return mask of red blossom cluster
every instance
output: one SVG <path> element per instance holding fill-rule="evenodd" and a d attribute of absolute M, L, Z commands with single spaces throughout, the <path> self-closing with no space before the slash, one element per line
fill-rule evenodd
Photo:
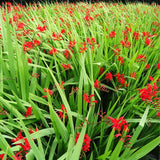
<path fill-rule="evenodd" d="M 102 68 L 101 66 L 99 73 L 99 77 L 102 73 L 103 75 L 104 70 L 103 66 Z"/>
<path fill-rule="evenodd" d="M 104 116 L 107 118 L 111 121 L 112 125 L 112 129 L 113 127 L 115 131 L 119 131 L 117 132 L 119 133 L 115 134 L 115 138 L 120 137 L 121 137 L 120 139 L 125 145 L 123 146 L 126 146 L 130 144 L 128 141 L 129 141 L 131 137 L 130 135 L 126 135 L 126 132 L 130 133 L 129 132 L 129 127 L 128 129 L 129 124 L 127 122 L 124 118 L 123 116 L 118 119 L 110 117 L 110 116 L 108 117 Z"/>
<path fill-rule="evenodd" d="M 61 89 L 65 89 L 64 88 L 63 86 L 65 82 L 63 80 L 60 84 L 59 82 L 58 84 Z"/>
<path fill-rule="evenodd" d="M 98 89 L 99 89 L 99 84 L 100 82 L 96 79 L 94 83 L 94 87 Z"/>
<path fill-rule="evenodd" d="M 119 55 L 118 60 L 122 66 L 124 63 L 124 58 L 120 56 Z"/>
<path fill-rule="evenodd" d="M 26 117 L 30 116 L 32 113 L 32 107 L 28 107 L 27 112 L 26 110 L 25 117 Z"/>
<path fill-rule="evenodd" d="M 85 102 L 90 104 L 93 103 L 97 103 L 97 100 L 90 101 L 91 98 L 94 97 L 94 94 L 93 94 L 89 96 L 85 93 L 84 92 L 83 98 Z"/>
<path fill-rule="evenodd" d="M 108 74 L 107 72 L 105 78 L 107 82 L 112 80 L 113 78 L 112 73 L 110 71 Z"/>
<path fill-rule="evenodd" d="M 140 96 L 142 99 L 142 101 L 146 101 L 147 100 L 151 102 L 153 98 L 157 96 L 157 94 L 158 90 L 157 92 L 158 88 L 157 86 L 154 82 L 154 85 L 152 86 L 149 84 L 147 84 L 147 87 L 142 89 L 138 89 Z"/>
<path fill-rule="evenodd" d="M 51 50 L 49 50 L 49 54 L 51 55 L 59 53 L 57 52 L 59 51 L 55 48 L 53 46 Z"/>
<path fill-rule="evenodd" d="M 109 37 L 112 38 L 114 38 L 116 36 L 116 32 L 114 31 L 113 31 L 109 33 Z"/>
<path fill-rule="evenodd" d="M 66 64 L 62 63 L 62 67 L 66 70 L 72 69 L 71 68 L 70 64 Z"/>
<path fill-rule="evenodd" d="M 46 93 L 47 91 L 49 95 L 52 96 L 53 95 L 53 91 L 49 89 L 44 88 L 44 92 Z M 42 98 L 47 98 L 47 95 L 43 95 L 45 96 L 42 96 Z"/>
<path fill-rule="evenodd" d="M 132 43 L 128 41 L 128 37 L 125 37 L 123 42 L 123 40 L 120 41 L 120 42 L 122 45 L 123 46 L 127 48 L 130 48 L 131 44 Z"/>
<path fill-rule="evenodd" d="M 133 32 L 133 37 L 135 40 L 139 40 L 139 32 Z"/>
<path fill-rule="evenodd" d="M 86 42 L 83 43 L 81 43 L 82 48 L 81 46 L 80 49 L 80 51 L 78 52 L 83 53 L 87 50 Z"/>
<path fill-rule="evenodd" d="M 54 33 L 53 31 L 52 35 L 55 41 L 57 40 L 58 41 L 62 40 L 62 38 L 61 33 Z"/>
<path fill-rule="evenodd" d="M 66 59 L 70 59 L 71 58 L 71 54 L 70 54 L 68 49 L 66 49 L 63 54 L 64 54 L 64 55 Z M 71 49 L 72 53 L 74 52 L 72 51 Z"/>
<path fill-rule="evenodd" d="M 62 104 L 61 107 L 61 111 L 57 111 L 59 112 L 57 113 L 60 119 L 62 120 L 65 115 L 65 120 L 67 118 L 67 114 L 66 116 L 67 111 L 65 107 L 64 108 L 64 104 Z"/>
<path fill-rule="evenodd" d="M 41 42 L 38 40 L 32 40 L 34 41 L 25 42 L 27 41 L 24 42 L 23 47 L 23 51 L 25 52 L 29 51 L 33 48 L 37 46 L 40 46 Z"/>
<path fill-rule="evenodd" d="M 123 87 L 124 86 L 126 82 L 126 78 L 124 78 L 124 74 L 123 73 L 121 74 L 117 73 L 117 74 L 113 76 L 116 77 L 118 82 L 119 82 L 121 86 L 119 87 Z M 126 85 L 127 87 L 127 84 Z"/>
<path fill-rule="evenodd" d="M 91 140 L 89 136 L 87 135 L 89 134 L 85 134 L 82 147 L 82 152 L 86 152 L 89 151 L 90 148 L 90 144 Z M 75 138 L 75 142 L 76 144 L 79 138 L 80 134 L 80 133 L 77 133 Z"/>
<path fill-rule="evenodd" d="M 146 61 L 146 57 L 147 58 L 145 54 L 141 54 L 137 56 L 135 60 L 137 62 Z"/>
<path fill-rule="evenodd" d="M 16 138 L 17 139 L 14 139 L 10 140 L 14 143 L 20 141 L 20 140 L 24 142 L 15 144 L 17 147 L 17 145 L 21 147 L 21 150 L 20 151 L 16 153 L 14 158 L 15 160 L 19 160 L 26 157 L 22 156 L 25 154 L 25 156 L 28 152 L 29 150 L 30 152 L 31 147 L 29 143 L 28 139 L 22 136 L 22 132 L 20 130 Z M 34 131 L 32 129 L 31 127 L 29 133 L 32 134 L 30 133 L 34 133 Z M 37 128 L 35 128 L 35 132 L 37 132 Z"/>
<path fill-rule="evenodd" d="M 39 32 L 44 32 L 46 30 L 46 26 L 45 25 L 43 26 L 38 25 L 37 30 L 41 31 Z"/>
<path fill-rule="evenodd" d="M 117 48 L 115 49 L 113 49 L 113 51 L 115 54 L 116 55 L 120 55 L 120 53 L 121 49 Z"/>

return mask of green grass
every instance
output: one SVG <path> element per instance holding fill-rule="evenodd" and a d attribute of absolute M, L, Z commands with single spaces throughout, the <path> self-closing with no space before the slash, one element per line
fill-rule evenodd
<path fill-rule="evenodd" d="M 40 4 L 34 4 L 25 6 L 5 4 L 1 6 L 0 11 L 0 113 L 0 159 L 14 159 L 22 157 L 28 160 L 79 160 L 136 160 L 145 158 L 149 158 L 148 154 L 160 144 L 160 128 L 158 127 L 160 122 L 159 116 L 160 110 L 159 88 L 160 84 L 160 56 L 159 52 L 160 48 L 160 27 L 159 6 L 155 4 L 150 5 L 142 3 L 129 4 L 96 3 L 92 4 L 79 2 L 75 4 L 62 3 Z M 107 77 L 109 72 L 113 77 Z M 33 107 L 30 112 L 29 107 Z M 149 65 L 148 69 L 145 65 Z"/>

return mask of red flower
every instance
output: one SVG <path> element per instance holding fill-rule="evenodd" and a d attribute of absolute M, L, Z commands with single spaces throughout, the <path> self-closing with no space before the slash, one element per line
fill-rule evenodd
<path fill-rule="evenodd" d="M 103 66 L 102 68 L 101 66 L 99 73 L 99 77 L 102 73 L 103 75 L 104 70 Z"/>
<path fill-rule="evenodd" d="M 84 92 L 83 99 L 85 100 L 86 104 L 87 102 L 90 103 L 89 96 L 85 93 Z"/>
<path fill-rule="evenodd" d="M 135 72 L 131 72 L 130 76 L 131 74 L 131 77 L 136 78 L 136 73 Z"/>
<path fill-rule="evenodd" d="M 120 132 L 122 128 L 123 125 L 127 124 L 127 121 L 123 118 L 125 117 L 120 117 L 119 119 L 113 118 L 109 116 L 109 117 L 106 118 L 110 119 L 112 124 L 113 124 L 112 129 L 113 127 L 115 131 L 118 130 Z"/>
<path fill-rule="evenodd" d="M 149 69 L 150 67 L 150 65 L 148 63 L 146 66 L 146 69 Z"/>
<path fill-rule="evenodd" d="M 53 91 L 49 89 L 44 88 L 44 92 L 48 92 L 48 93 L 51 97 L 53 95 Z M 47 95 L 43 95 L 45 96 L 42 96 L 42 98 L 47 98 Z"/>
<path fill-rule="evenodd" d="M 74 47 L 76 43 L 76 41 L 74 39 L 73 41 L 69 41 L 68 49 L 69 48 L 70 49 Z"/>
<path fill-rule="evenodd" d="M 113 78 L 112 74 L 111 73 L 110 71 L 108 74 L 107 72 L 105 78 L 107 82 L 112 80 Z"/>
<path fill-rule="evenodd" d="M 70 64 L 66 64 L 62 63 L 62 67 L 66 70 L 71 69 L 71 68 Z"/>
<path fill-rule="evenodd" d="M 160 69 L 160 63 L 158 63 L 157 68 L 159 71 Z"/>
<path fill-rule="evenodd" d="M 71 54 L 70 54 L 68 49 L 67 48 L 64 52 L 64 55 L 66 59 L 70 59 L 71 58 Z"/>
<path fill-rule="evenodd" d="M 91 19 L 92 22 L 93 18 L 88 15 L 84 17 L 84 21 L 85 19 L 88 23 Z"/>
<path fill-rule="evenodd" d="M 133 37 L 135 40 L 139 40 L 139 33 L 137 32 L 133 32 Z"/>
<path fill-rule="evenodd" d="M 45 25 L 42 27 L 38 25 L 37 29 L 41 32 L 45 31 L 46 30 L 46 26 Z"/>
<path fill-rule="evenodd" d="M 87 135 L 89 134 L 85 134 L 82 147 L 82 151 L 86 152 L 89 151 L 90 147 L 90 144 L 91 140 L 89 136 Z M 77 143 L 80 133 L 77 133 L 75 139 L 75 143 Z"/>
<path fill-rule="evenodd" d="M 27 42 L 25 41 L 23 45 L 23 51 L 30 51 L 34 46 L 32 42 L 33 41 Z"/>
<path fill-rule="evenodd" d="M 39 40 L 34 40 L 33 43 L 35 47 L 37 46 L 41 46 L 39 45 L 41 44 Z"/>
<path fill-rule="evenodd" d="M 31 147 L 29 143 L 27 138 L 24 138 L 24 145 L 22 145 L 23 151 L 30 150 Z"/>
<path fill-rule="evenodd" d="M 141 54 L 137 56 L 135 60 L 135 61 L 139 62 L 142 61 L 146 61 L 146 56 L 143 54 Z"/>
<path fill-rule="evenodd" d="M 65 120 L 67 117 L 67 115 L 64 114 L 68 112 L 67 111 L 65 107 L 64 108 L 64 104 L 62 104 L 61 107 L 61 111 L 58 112 L 58 115 L 60 119 L 63 119 L 64 115 L 65 115 Z"/>
<path fill-rule="evenodd" d="M 100 83 L 96 78 L 94 85 L 95 88 L 99 89 L 99 83 Z"/>
<path fill-rule="evenodd" d="M 122 45 L 123 46 L 127 48 L 130 48 L 131 44 L 130 42 L 126 40 L 124 41 L 121 40 L 120 42 Z M 127 36 L 127 38 L 128 38 L 128 37 Z"/>
<path fill-rule="evenodd" d="M 32 60 L 30 58 L 26 58 L 28 59 L 28 63 L 32 63 Z"/>
<path fill-rule="evenodd" d="M 86 39 L 88 44 L 94 46 L 96 43 L 95 38 L 91 38 L 91 39 L 88 38 Z"/>
<path fill-rule="evenodd" d="M 78 52 L 83 53 L 87 50 L 86 43 L 86 42 L 85 42 L 80 45 L 83 47 L 80 47 L 80 51 Z"/>
<path fill-rule="evenodd" d="M 155 79 L 153 77 L 149 76 L 149 81 L 153 81 Z"/>
<path fill-rule="evenodd" d="M 19 30 L 23 30 L 25 25 L 24 23 L 20 22 L 18 22 L 17 27 L 17 32 Z"/>
<path fill-rule="evenodd" d="M 118 48 L 114 49 L 113 48 L 113 52 L 116 54 L 114 55 L 119 55 L 121 50 Z"/>
<path fill-rule="evenodd" d="M 60 85 L 60 83 L 57 84 L 59 85 L 61 89 L 65 89 L 63 88 L 63 84 L 66 82 L 62 81 Z"/>
<path fill-rule="evenodd" d="M 4 160 L 3 159 L 5 155 L 6 154 L 0 154 L 0 160 Z M 1 151 L 2 151 L 2 150 L 1 149 Z"/>
<path fill-rule="evenodd" d="M 116 32 L 115 31 L 111 31 L 113 32 L 109 33 L 109 37 L 112 38 L 114 38 L 116 36 Z"/>
<path fill-rule="evenodd" d="M 126 83 L 126 78 L 124 78 L 124 74 L 123 73 L 121 74 L 117 73 L 117 74 L 113 76 L 117 77 L 118 82 L 120 82 L 122 88 L 123 85 L 124 87 L 125 81 Z"/>
<path fill-rule="evenodd" d="M 155 97 L 156 97 L 156 95 L 158 91 L 157 92 L 158 88 L 157 86 L 154 82 L 154 85 L 152 86 L 149 84 L 147 84 L 147 88 L 139 89 L 138 88 L 140 96 L 142 98 L 142 102 L 143 101 L 147 100 L 152 101 L 152 98 Z"/>
<path fill-rule="evenodd" d="M 57 34 L 53 32 L 52 37 L 53 35 L 54 40 L 55 40 L 59 41 L 62 40 L 61 33 L 57 33 Z"/>
<path fill-rule="evenodd" d="M 27 117 L 31 115 L 32 113 L 32 107 L 28 107 L 28 109 L 27 109 L 25 117 Z"/>
<path fill-rule="evenodd" d="M 160 119 L 160 112 L 157 112 L 157 117 L 159 117 Z"/>
<path fill-rule="evenodd" d="M 118 60 L 121 64 L 122 66 L 124 63 L 124 58 L 120 56 L 119 55 Z"/>
<path fill-rule="evenodd" d="M 115 133 L 115 138 L 122 136 L 122 134 L 120 133 L 116 134 Z"/>
<path fill-rule="evenodd" d="M 145 39 L 145 42 L 147 46 L 150 45 L 151 42 L 151 38 L 150 40 L 147 36 Z"/>
<path fill-rule="evenodd" d="M 54 54 L 52 53 L 57 54 L 58 53 L 57 49 L 53 47 L 52 46 L 52 50 L 49 50 L 49 54 L 52 55 Z"/>
<path fill-rule="evenodd" d="M 61 32 L 62 34 L 65 33 L 65 29 L 62 29 Z"/>

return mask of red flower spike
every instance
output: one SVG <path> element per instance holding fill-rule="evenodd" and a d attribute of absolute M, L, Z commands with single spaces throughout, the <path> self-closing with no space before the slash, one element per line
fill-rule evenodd
<path fill-rule="evenodd" d="M 86 103 L 90 103 L 89 96 L 85 93 L 84 92 L 83 99 L 84 99 Z"/>
<path fill-rule="evenodd" d="M 116 134 L 115 133 L 115 138 L 122 136 L 122 134 L 120 133 Z"/>
<path fill-rule="evenodd" d="M 115 129 L 113 130 L 118 130 L 120 132 L 122 128 L 123 125 L 127 124 L 127 121 L 123 118 L 125 117 L 120 117 L 119 119 L 113 118 L 109 116 L 110 117 L 106 117 L 110 120 L 112 121 L 110 122 L 114 125 L 111 127 Z"/>
<path fill-rule="evenodd" d="M 61 107 L 61 111 L 58 112 L 58 115 L 61 120 L 63 119 L 64 115 L 64 113 L 67 113 L 67 111 L 65 107 L 64 108 L 64 104 L 62 104 Z M 65 120 L 67 117 L 67 115 L 65 115 Z"/>
<path fill-rule="evenodd" d="M 156 116 L 157 114 L 157 118 L 158 116 L 160 119 L 160 112 L 157 112 Z"/>
<path fill-rule="evenodd" d="M 51 97 L 53 95 L 53 91 L 49 89 L 44 88 L 44 92 L 48 92 L 48 93 Z M 47 95 L 43 95 L 45 96 L 42 96 L 42 98 L 47 98 Z"/>
<path fill-rule="evenodd" d="M 141 54 L 137 56 L 135 60 L 137 62 L 146 61 L 146 57 L 147 58 L 144 54 Z"/>
<path fill-rule="evenodd" d="M 110 71 L 108 74 L 107 72 L 105 78 L 107 82 L 112 80 L 113 78 L 112 74 L 111 73 Z"/>
<path fill-rule="evenodd" d="M 155 79 L 153 77 L 149 76 L 149 81 L 153 81 Z"/>
<path fill-rule="evenodd" d="M 159 71 L 160 69 L 160 63 L 158 63 L 157 68 Z"/>
<path fill-rule="evenodd" d="M 136 73 L 135 72 L 131 72 L 130 76 L 136 79 Z"/>
<path fill-rule="evenodd" d="M 71 69 L 71 68 L 70 64 L 66 64 L 62 63 L 62 67 L 66 70 Z"/>
<path fill-rule="evenodd" d="M 82 43 L 81 44 L 82 47 L 80 47 L 80 51 L 78 52 L 83 53 L 87 50 L 86 43 L 86 42 Z"/>
<path fill-rule="evenodd" d="M 102 68 L 101 66 L 99 73 L 99 77 L 102 73 L 103 75 L 104 70 L 103 66 Z"/>
<path fill-rule="evenodd" d="M 116 32 L 115 31 L 111 31 L 113 32 L 109 33 L 109 37 L 112 38 L 114 38 L 116 36 Z"/>
<path fill-rule="evenodd" d="M 139 33 L 137 32 L 133 32 L 133 37 L 135 40 L 139 40 Z"/>
<path fill-rule="evenodd" d="M 39 45 L 41 44 L 39 40 L 35 40 L 34 39 L 33 44 L 35 47 L 37 46 L 41 46 Z"/>
<path fill-rule="evenodd" d="M 99 83 L 100 83 L 96 78 L 94 85 L 95 88 L 99 89 Z"/>
<path fill-rule="evenodd" d="M 147 88 L 139 89 L 138 88 L 140 96 L 142 99 L 142 101 L 147 101 L 145 100 L 152 101 L 152 98 L 155 97 L 156 97 L 156 95 L 158 91 L 157 92 L 158 88 L 157 86 L 154 82 L 154 85 L 152 86 L 149 84 L 147 84 Z"/>
<path fill-rule="evenodd" d="M 146 66 L 146 69 L 149 69 L 150 67 L 150 65 L 148 63 Z"/>
<path fill-rule="evenodd" d="M 87 135 L 89 134 L 85 134 L 82 147 L 82 151 L 85 152 L 89 151 L 90 147 L 90 144 L 91 140 L 89 136 Z M 80 133 L 77 133 L 76 137 L 75 138 L 75 143 L 77 143 Z"/>
<path fill-rule="evenodd" d="M 118 60 L 121 64 L 122 66 L 124 63 L 124 58 L 120 56 L 119 55 Z"/>
<path fill-rule="evenodd" d="M 151 42 L 151 38 L 150 40 L 147 36 L 145 39 L 145 42 L 148 47 L 149 46 Z"/>
<path fill-rule="evenodd" d="M 57 40 L 58 41 L 62 40 L 62 38 L 61 33 L 57 33 L 57 34 L 53 32 L 53 34 L 52 35 L 55 41 Z"/>
<path fill-rule="evenodd" d="M 29 57 L 28 59 L 28 63 L 32 63 L 32 61 Z"/>
<path fill-rule="evenodd" d="M 65 33 L 65 29 L 62 29 L 61 32 L 62 34 Z"/>
<path fill-rule="evenodd" d="M 39 32 L 44 32 L 46 30 L 46 26 L 45 25 L 42 27 L 38 25 L 37 30 L 41 31 Z"/>
<path fill-rule="evenodd" d="M 76 43 L 76 41 L 74 39 L 73 41 L 69 41 L 68 49 L 69 48 L 70 49 L 74 47 Z"/>
<path fill-rule="evenodd" d="M 58 52 L 56 48 L 52 47 L 51 51 L 50 49 L 49 52 L 50 56 L 51 55 L 59 53 Z"/>
<path fill-rule="evenodd" d="M 31 115 L 32 113 L 32 107 L 28 107 L 28 109 L 27 109 L 25 117 L 27 117 Z"/>

